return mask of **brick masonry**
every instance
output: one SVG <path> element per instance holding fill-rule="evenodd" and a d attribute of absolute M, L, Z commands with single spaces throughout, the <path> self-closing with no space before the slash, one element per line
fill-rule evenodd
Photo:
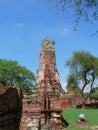
<path fill-rule="evenodd" d="M 40 130 L 44 130 L 48 129 L 48 127 L 52 129 L 62 129 L 63 124 L 62 113 L 62 107 L 65 107 L 64 104 L 65 103 L 71 106 L 70 100 L 64 101 L 64 95 L 65 93 L 61 86 L 60 81 L 60 79 L 58 71 L 56 67 L 56 62 L 55 51 L 53 43 L 51 39 L 47 38 L 45 38 L 41 44 L 40 55 L 40 61 L 39 66 L 37 72 L 37 83 L 38 91 L 34 91 L 33 94 L 29 95 L 24 95 L 23 102 L 22 119 L 20 127 L 21 130 L 32 129 Z"/>
<path fill-rule="evenodd" d="M 65 128 L 67 124 L 64 124 L 62 114 L 62 108 L 71 107 L 74 105 L 78 106 L 81 105 L 81 94 L 76 97 L 75 97 L 71 94 L 66 94 L 64 90 L 62 88 L 60 83 L 60 79 L 58 70 L 56 66 L 56 61 L 55 50 L 54 45 L 51 39 L 47 38 L 45 38 L 41 44 L 39 66 L 37 72 L 37 87 L 38 87 L 36 91 L 32 90 L 32 94 L 22 94 L 21 90 L 17 89 L 14 87 L 0 87 L 0 130 L 44 130 L 48 129 L 55 130 L 62 130 L 64 126 Z M 91 101 L 87 99 L 87 104 L 90 105 Z M 94 104 L 95 102 L 94 100 L 92 103 Z M 98 105 L 98 100 L 97 102 Z"/>
<path fill-rule="evenodd" d="M 69 107 L 71 107 L 71 103 L 70 99 L 65 99 L 65 93 L 61 86 L 60 81 L 59 73 L 57 68 L 56 65 L 56 59 L 54 45 L 51 39 L 47 38 L 45 38 L 41 44 L 40 55 L 40 61 L 39 66 L 37 72 L 37 84 L 38 88 L 37 91 L 32 91 L 32 94 L 24 94 L 22 95 L 21 91 L 15 88 L 11 87 L 8 88 L 4 87 L 0 87 L 0 126 L 0 130 L 45 130 L 50 128 L 54 130 L 58 130 L 63 129 L 63 125 L 62 108 Z"/>

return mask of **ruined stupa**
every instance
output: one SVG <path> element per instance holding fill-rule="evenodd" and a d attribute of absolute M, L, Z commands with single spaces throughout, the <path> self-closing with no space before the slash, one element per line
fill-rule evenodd
<path fill-rule="evenodd" d="M 37 84 L 39 88 L 40 94 L 44 95 L 42 94 L 46 93 L 57 92 L 63 91 L 61 87 L 59 74 L 58 71 L 57 67 L 56 66 L 56 59 L 55 54 L 54 43 L 50 38 L 46 37 L 43 41 L 41 45 L 40 54 L 40 62 L 39 67 L 37 73 Z"/>
<path fill-rule="evenodd" d="M 65 108 L 66 106 L 66 101 L 64 95 L 64 91 L 61 86 L 59 74 L 56 65 L 56 59 L 55 52 L 54 43 L 51 39 L 47 38 L 45 38 L 41 44 L 40 53 L 40 61 L 39 66 L 37 72 L 37 85 L 38 89 L 36 89 L 30 93 L 22 93 L 20 89 L 15 88 L 11 87 L 6 88 L 2 87 L 0 87 L 0 98 L 3 100 L 0 100 L 0 130 L 63 130 L 63 125 L 65 128 L 62 115 L 62 108 Z"/>
<path fill-rule="evenodd" d="M 37 85 L 38 89 L 35 91 L 33 91 L 33 94 L 29 95 L 24 95 L 23 101 L 23 105 L 22 120 L 20 130 L 27 128 L 34 130 L 51 130 L 53 129 L 58 130 L 62 129 L 63 124 L 62 117 L 62 110 L 61 106 L 62 102 L 62 95 L 64 91 L 61 86 L 60 81 L 60 79 L 58 71 L 56 67 L 56 61 L 54 45 L 52 40 L 48 38 L 46 38 L 42 41 L 40 51 L 40 61 L 39 66 L 37 72 Z M 23 124 L 27 124 L 25 128 Z"/>

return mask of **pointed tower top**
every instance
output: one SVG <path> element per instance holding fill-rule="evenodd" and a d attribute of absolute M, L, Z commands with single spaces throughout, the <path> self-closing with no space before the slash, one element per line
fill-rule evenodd
<path fill-rule="evenodd" d="M 54 51 L 54 46 L 53 42 L 50 38 L 46 37 L 42 42 L 41 47 L 41 51 Z"/>

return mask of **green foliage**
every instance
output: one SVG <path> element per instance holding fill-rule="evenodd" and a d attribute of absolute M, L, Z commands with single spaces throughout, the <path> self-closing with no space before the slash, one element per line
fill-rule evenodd
<path fill-rule="evenodd" d="M 95 92 L 90 94 L 89 98 L 91 99 L 98 100 L 98 91 Z"/>
<path fill-rule="evenodd" d="M 98 125 L 98 118 L 97 120 L 98 116 L 98 110 L 96 109 L 88 109 L 90 110 L 86 109 L 76 109 L 72 108 L 70 109 L 64 109 L 62 114 L 65 119 L 69 124 L 69 126 L 65 129 L 68 130 L 90 130 L 90 126 L 97 125 Z M 89 126 L 88 127 L 84 126 L 86 127 L 80 127 L 76 125 L 76 121 L 80 118 L 77 117 L 82 113 L 85 114 L 86 120 L 90 121 L 89 122 Z"/>
<path fill-rule="evenodd" d="M 19 65 L 17 61 L 8 60 L 4 59 L 0 59 L 0 85 L 3 86 L 11 86 L 16 85 L 14 86 L 22 88 L 23 91 L 26 92 L 24 91 L 28 92 L 32 89 L 34 81 L 35 81 L 35 79 L 34 75 L 30 70 L 26 69 L 26 67 Z"/>
<path fill-rule="evenodd" d="M 91 91 L 95 80 L 96 79 L 98 78 L 98 58 L 94 57 L 93 55 L 88 52 L 80 51 L 76 51 L 78 52 L 74 52 L 73 55 L 70 59 L 66 61 L 66 65 L 69 66 L 70 70 L 70 75 L 73 75 L 76 82 L 77 80 L 78 84 L 81 83 L 82 85 L 82 95 L 85 88 L 88 84 L 90 85 L 91 89 Z"/>
<path fill-rule="evenodd" d="M 74 78 L 76 77 L 72 74 L 70 74 L 67 79 L 67 84 L 66 88 L 67 86 L 67 91 L 69 91 L 73 92 L 74 95 L 77 95 L 78 93 L 78 83 L 77 78 Z"/>
<path fill-rule="evenodd" d="M 98 100 L 98 87 L 94 88 L 93 88 L 91 93 L 89 97 L 91 99 L 93 99 Z"/>
<path fill-rule="evenodd" d="M 66 14 L 68 11 L 69 16 L 70 15 L 74 14 L 75 18 L 75 22 L 74 27 L 75 31 L 77 28 L 77 26 L 81 18 L 84 18 L 85 21 L 91 23 L 93 25 L 95 24 L 96 26 L 98 19 L 98 0 L 46 0 L 50 5 L 51 8 L 55 8 L 60 10 L 61 11 Z M 96 28 L 96 32 L 94 33 L 97 33 L 98 32 L 98 28 Z"/>
<path fill-rule="evenodd" d="M 98 87 L 94 87 L 91 92 L 92 93 L 94 93 L 98 91 Z"/>
<path fill-rule="evenodd" d="M 55 45 L 57 43 L 54 41 L 52 41 L 52 44 Z"/>
<path fill-rule="evenodd" d="M 73 89 L 78 86 L 77 80 L 76 79 L 74 75 L 72 74 L 70 74 L 67 79 L 67 88 L 69 89 Z"/>

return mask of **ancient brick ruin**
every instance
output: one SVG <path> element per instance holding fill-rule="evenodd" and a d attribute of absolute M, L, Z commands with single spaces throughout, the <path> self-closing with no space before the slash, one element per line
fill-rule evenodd
<path fill-rule="evenodd" d="M 23 108 L 22 117 L 21 121 L 20 130 L 28 130 L 26 129 L 35 130 L 60 130 L 60 129 L 62 130 L 64 124 L 62 114 L 62 104 L 64 91 L 61 86 L 60 81 L 58 70 L 57 71 L 56 64 L 55 51 L 53 42 L 48 38 L 45 38 L 42 43 L 41 45 L 40 56 L 40 62 L 39 67 L 37 73 L 37 85 L 38 89 L 37 91 L 33 91 L 33 94 L 29 95 L 24 95 L 23 102 Z"/>
<path fill-rule="evenodd" d="M 70 92 L 66 94 L 65 93 L 61 86 L 60 81 L 59 75 L 58 71 L 56 67 L 56 61 L 54 45 L 51 39 L 47 38 L 45 38 L 42 43 L 41 45 L 40 54 L 40 61 L 39 66 L 37 72 L 37 87 L 34 91 L 33 89 L 31 94 L 24 93 L 22 94 L 21 90 L 14 87 L 0 87 L 0 130 L 61 130 L 65 129 L 66 125 L 67 125 L 63 118 L 62 113 L 62 108 L 77 106 L 81 106 L 82 101 L 81 98 L 80 90 L 78 91 L 78 95 L 74 96 L 72 92 Z M 92 105 L 96 107 L 96 103 L 98 108 L 98 101 L 93 101 L 87 100 L 86 103 L 87 106 L 91 106 L 92 108 Z"/>
<path fill-rule="evenodd" d="M 56 67 L 56 62 L 55 51 L 53 42 L 49 38 L 45 38 L 42 43 L 41 45 L 40 54 L 40 63 L 37 72 L 37 88 L 36 90 L 32 90 L 32 94 L 26 94 L 28 93 L 22 95 L 21 91 L 15 88 L 11 87 L 12 88 L 0 87 L 0 130 L 62 130 L 66 125 L 63 118 L 62 113 L 62 108 L 69 107 L 71 107 L 71 101 L 65 97 L 65 93 L 61 86 L 60 81 L 59 75 L 58 71 Z"/>
<path fill-rule="evenodd" d="M 61 87 L 59 75 L 58 71 L 56 67 L 55 49 L 54 48 L 53 42 L 48 38 L 44 39 L 44 40 L 41 45 L 40 56 L 40 63 L 37 73 L 37 82 L 39 89 L 41 95 L 43 95 L 46 91 L 47 93 L 52 92 L 56 92 L 54 91 L 58 92 L 63 91 Z"/>

